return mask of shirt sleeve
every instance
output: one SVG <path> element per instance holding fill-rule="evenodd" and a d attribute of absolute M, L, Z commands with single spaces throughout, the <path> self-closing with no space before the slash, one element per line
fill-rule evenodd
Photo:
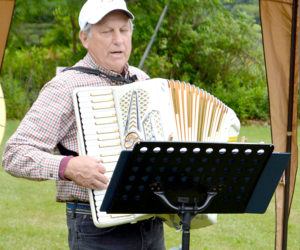
<path fill-rule="evenodd" d="M 67 132 L 73 121 L 73 109 L 71 92 L 57 84 L 47 83 L 41 91 L 38 98 L 35 102 L 22 121 L 17 130 L 7 142 L 2 159 L 2 165 L 5 171 L 15 176 L 36 180 L 59 180 L 59 166 L 61 161 L 64 156 L 54 154 L 53 152 L 57 144 L 64 136 Z"/>

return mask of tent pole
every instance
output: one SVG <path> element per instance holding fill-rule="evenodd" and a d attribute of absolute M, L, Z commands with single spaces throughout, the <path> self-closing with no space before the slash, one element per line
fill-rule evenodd
<path fill-rule="evenodd" d="M 292 136 L 293 124 L 294 94 L 295 68 L 296 48 L 296 44 L 297 24 L 298 0 L 293 0 L 292 17 L 291 40 L 290 68 L 289 87 L 289 93 L 288 114 L 287 137 L 286 152 L 292 152 Z M 288 227 L 289 212 L 290 208 L 289 204 L 290 188 L 290 174 L 291 162 L 285 170 L 285 192 L 284 203 L 283 234 L 282 249 L 285 250 L 287 249 Z"/>

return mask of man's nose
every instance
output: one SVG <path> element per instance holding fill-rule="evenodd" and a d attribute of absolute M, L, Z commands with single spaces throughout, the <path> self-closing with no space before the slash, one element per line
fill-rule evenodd
<path fill-rule="evenodd" d="M 117 31 L 114 31 L 113 36 L 113 42 L 116 43 L 121 43 L 123 40 L 121 32 L 119 30 L 115 30 Z"/>

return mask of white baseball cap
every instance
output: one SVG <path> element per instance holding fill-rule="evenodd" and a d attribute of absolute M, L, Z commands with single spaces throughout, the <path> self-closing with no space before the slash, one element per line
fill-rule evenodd
<path fill-rule="evenodd" d="M 98 23 L 101 19 L 109 13 L 115 10 L 119 10 L 123 11 L 127 14 L 130 19 L 134 19 L 134 15 L 127 9 L 126 2 L 123 0 L 88 0 L 83 6 L 80 12 L 79 17 L 79 25 L 81 30 L 84 29 L 84 28 L 87 23 L 94 24 Z"/>

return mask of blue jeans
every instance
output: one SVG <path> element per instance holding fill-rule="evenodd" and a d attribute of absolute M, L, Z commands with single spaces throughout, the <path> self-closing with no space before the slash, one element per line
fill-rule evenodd
<path fill-rule="evenodd" d="M 67 221 L 69 236 L 69 246 L 71 250 L 97 250 L 95 249 L 104 250 L 165 250 L 163 225 L 160 219 L 151 219 L 138 222 L 134 224 L 128 224 L 106 228 L 98 228 L 94 226 L 91 215 L 77 214 L 71 214 L 67 213 Z"/>

